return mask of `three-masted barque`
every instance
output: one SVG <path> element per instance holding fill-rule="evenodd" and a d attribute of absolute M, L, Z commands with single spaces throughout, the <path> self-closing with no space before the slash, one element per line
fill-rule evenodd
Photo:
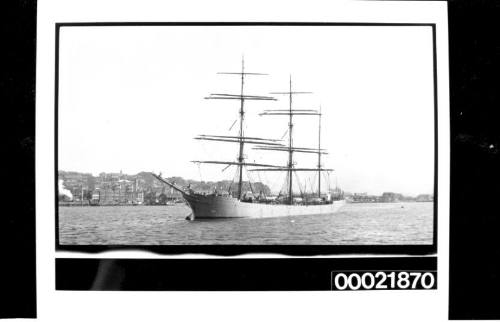
<path fill-rule="evenodd" d="M 271 92 L 270 95 L 284 95 L 288 97 L 289 103 L 287 109 L 264 110 L 260 116 L 285 116 L 288 120 L 288 143 L 283 145 L 282 140 L 261 138 L 252 136 L 246 136 L 244 132 L 245 113 L 245 101 L 276 101 L 274 96 L 246 95 L 244 91 L 246 77 L 265 75 L 267 74 L 246 72 L 243 59 L 241 72 L 218 73 L 221 74 L 239 76 L 241 84 L 240 94 L 210 94 L 206 99 L 234 100 L 239 102 L 239 131 L 237 136 L 221 135 L 199 135 L 194 139 L 212 141 L 238 143 L 238 158 L 233 161 L 191 161 L 198 163 L 232 166 L 236 166 L 238 179 L 236 190 L 225 193 L 216 192 L 208 193 L 195 192 L 189 187 L 181 187 L 153 173 L 156 178 L 181 193 L 183 197 L 192 210 L 189 219 L 206 218 L 258 218 L 309 215 L 332 214 L 336 212 L 344 205 L 345 201 L 339 189 L 333 194 L 329 191 L 322 193 L 321 188 L 321 173 L 334 171 L 321 165 L 321 156 L 328 152 L 321 148 L 321 110 L 293 108 L 292 104 L 294 95 L 311 93 L 292 90 L 292 80 L 290 75 L 289 90 L 281 92 Z M 242 191 L 243 185 L 243 171 L 244 167 L 250 171 L 275 171 L 286 172 L 286 193 L 274 198 L 270 198 L 261 194 L 257 196 L 249 196 Z M 308 147 L 298 147 L 294 145 L 293 136 L 293 118 L 297 116 L 313 116 L 318 117 L 318 146 L 314 148 Z M 250 162 L 246 161 L 244 152 L 245 145 L 254 145 L 254 150 L 287 152 L 289 160 L 285 166 Z M 318 185 L 316 194 L 302 195 L 294 195 L 293 188 L 293 176 L 298 172 L 318 172 Z M 296 167 L 294 160 L 294 153 L 312 153 L 318 155 L 318 163 L 316 167 Z"/>

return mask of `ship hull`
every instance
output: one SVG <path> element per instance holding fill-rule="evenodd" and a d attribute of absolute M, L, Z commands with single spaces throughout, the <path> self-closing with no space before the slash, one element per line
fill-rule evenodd
<path fill-rule="evenodd" d="M 230 218 L 263 218 L 310 215 L 332 214 L 336 212 L 345 204 L 344 200 L 335 201 L 331 204 L 313 205 L 296 205 L 274 204 L 243 202 L 231 197 L 226 196 L 206 195 L 200 195 L 196 194 L 190 195 L 186 194 L 183 196 L 192 210 L 192 214 L 190 219 L 207 219 Z"/>

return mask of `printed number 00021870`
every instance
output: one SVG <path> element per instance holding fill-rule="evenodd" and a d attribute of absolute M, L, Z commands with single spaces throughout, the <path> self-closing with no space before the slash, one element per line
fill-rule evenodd
<path fill-rule="evenodd" d="M 421 289 L 435 289 L 436 281 L 436 276 L 435 272 L 425 271 L 427 272 L 417 271 L 401 271 L 397 272 L 393 271 L 389 272 L 385 271 L 377 271 L 375 272 L 332 272 L 332 290 L 388 290 L 392 289 L 396 290 Z"/>

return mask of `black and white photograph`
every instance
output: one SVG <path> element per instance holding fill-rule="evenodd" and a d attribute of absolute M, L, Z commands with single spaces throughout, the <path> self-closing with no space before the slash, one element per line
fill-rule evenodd
<path fill-rule="evenodd" d="M 435 25 L 422 23 L 240 23 L 122 23 L 59 23 L 56 28 L 56 237 L 59 246 L 242 245 L 415 246 L 435 246 L 437 215 L 437 122 Z"/>
<path fill-rule="evenodd" d="M 486 2 L 448 1 L 244 1 L 29 0 L 11 3 L 2 26 L 6 66 L 2 71 L 3 108 L 6 134 L 5 201 L 12 208 L 4 212 L 0 319 L 35 318 L 44 321 L 369 321 L 436 321 L 498 318 L 497 216 L 492 205 L 498 193 L 497 87 L 494 83 L 498 40 L 493 34 L 498 6 Z"/>
<path fill-rule="evenodd" d="M 0 319 L 30 318 L 42 321 L 420 321 L 498 319 L 498 220 L 493 203 L 498 195 L 498 109 L 496 68 L 498 5 L 482 1 L 274 1 L 28 0 L 9 3 L 2 24 L 6 62 L 1 83 L 5 122 L 5 204 L 14 207 L 3 212 Z"/>
<path fill-rule="evenodd" d="M 140 2 L 57 0 L 40 4 L 37 34 L 37 78 L 36 233 L 39 316 L 47 320 L 194 320 L 351 320 L 420 321 L 446 317 L 448 281 L 449 121 L 446 5 L 432 2 L 367 2 L 335 3 L 193 1 L 174 2 L 150 1 Z"/>

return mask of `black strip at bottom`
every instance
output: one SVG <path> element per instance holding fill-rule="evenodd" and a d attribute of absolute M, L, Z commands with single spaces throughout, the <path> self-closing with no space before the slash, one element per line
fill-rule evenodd
<path fill-rule="evenodd" d="M 388 257 L 386 258 L 308 258 L 242 259 L 104 259 L 60 258 L 56 259 L 56 290 L 112 290 L 135 291 L 315 291 L 331 289 L 331 271 L 374 270 L 416 270 L 429 271 L 437 269 L 437 257 Z"/>

